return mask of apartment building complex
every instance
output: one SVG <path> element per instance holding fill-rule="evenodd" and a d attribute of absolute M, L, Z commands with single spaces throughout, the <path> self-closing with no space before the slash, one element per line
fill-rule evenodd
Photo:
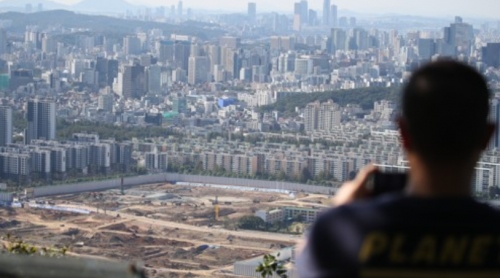
<path fill-rule="evenodd" d="M 132 164 L 132 143 L 119 143 L 112 140 L 100 141 L 97 135 L 91 135 L 75 134 L 76 141 L 65 141 L 65 142 L 42 140 L 32 140 L 30 145 L 26 145 L 10 144 L 5 147 L 0 147 L 0 175 L 7 179 L 19 182 L 28 182 L 33 179 L 42 180 L 46 182 L 57 180 L 65 179 L 69 173 L 77 173 L 85 175 L 90 174 L 109 174 L 113 168 L 120 171 L 125 171 L 131 168 Z"/>

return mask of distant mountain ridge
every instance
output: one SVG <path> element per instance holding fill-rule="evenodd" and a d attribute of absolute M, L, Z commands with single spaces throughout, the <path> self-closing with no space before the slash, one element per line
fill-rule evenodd
<path fill-rule="evenodd" d="M 30 14 L 15 12 L 0 13 L 0 19 L 8 20 L 12 20 L 12 27 L 7 31 L 21 33 L 25 31 L 26 26 L 37 25 L 42 30 L 50 26 L 63 26 L 67 28 L 85 28 L 91 30 L 91 32 L 107 34 L 115 34 L 121 36 L 128 34 L 134 34 L 137 29 L 147 30 L 154 29 L 161 29 L 165 35 L 174 34 L 178 34 L 194 36 L 202 39 L 206 39 L 222 35 L 226 32 L 213 27 L 208 29 L 200 26 L 180 25 L 170 25 L 172 24 L 135 20 L 128 20 L 115 17 L 99 15 L 92 15 L 77 13 L 65 10 L 53 10 Z"/>
<path fill-rule="evenodd" d="M 7 10 L 10 8 L 18 8 L 14 10 L 23 10 L 27 4 L 31 4 L 34 12 L 36 11 L 38 4 L 42 4 L 45 11 L 46 10 L 56 10 L 61 9 L 82 12 L 92 12 L 115 13 L 120 13 L 124 12 L 128 10 L 135 10 L 142 7 L 130 3 L 124 0 L 83 0 L 77 3 L 72 5 L 68 5 L 55 2 L 48 0 L 6 0 L 0 2 L 0 8 Z"/>

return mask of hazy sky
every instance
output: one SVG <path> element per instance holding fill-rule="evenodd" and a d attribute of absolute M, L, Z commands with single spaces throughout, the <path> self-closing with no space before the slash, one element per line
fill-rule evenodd
<path fill-rule="evenodd" d="M 341 10 L 345 9 L 365 13 L 396 13 L 418 15 L 441 16 L 452 16 L 457 15 L 490 18 L 500 18 L 500 0 L 331 0 L 332 4 L 336 4 Z M 244 11 L 248 1 L 242 0 L 184 0 L 184 7 L 200 8 L 214 10 L 227 10 Z M 268 11 L 273 10 L 285 12 L 285 11 L 292 12 L 294 0 L 251 0 L 256 3 L 259 11 Z M 164 5 L 169 6 L 178 2 L 178 0 L 126 0 L 131 3 L 146 5 Z M 309 0 L 309 7 L 321 11 L 323 0 Z M 52 0 L 61 3 L 72 4 L 80 0 Z"/>

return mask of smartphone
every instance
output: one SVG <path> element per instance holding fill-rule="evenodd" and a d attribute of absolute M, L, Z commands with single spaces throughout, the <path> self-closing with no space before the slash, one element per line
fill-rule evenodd
<path fill-rule="evenodd" d="M 369 177 L 365 186 L 369 191 L 371 196 L 378 196 L 383 195 L 388 193 L 392 193 L 403 192 L 407 185 L 408 179 L 408 173 L 385 173 L 378 171 Z"/>

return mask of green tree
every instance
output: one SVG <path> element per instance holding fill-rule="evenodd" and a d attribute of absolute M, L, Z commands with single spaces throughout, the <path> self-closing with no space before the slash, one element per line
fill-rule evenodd
<path fill-rule="evenodd" d="M 203 171 L 204 170 L 203 166 L 203 162 L 201 161 L 200 160 L 197 164 L 195 169 L 196 173 L 199 173 Z"/>
<path fill-rule="evenodd" d="M 12 116 L 13 120 L 13 124 L 14 130 L 20 132 L 27 128 L 27 122 L 25 117 L 21 111 L 15 111 Z"/>
<path fill-rule="evenodd" d="M 274 256 L 270 254 L 266 254 L 263 259 L 263 262 L 259 263 L 259 265 L 256 270 L 256 272 L 260 273 L 261 277 L 263 278 L 267 278 L 272 277 L 275 273 L 278 277 L 283 278 L 288 278 L 287 271 L 284 265 L 284 262 L 278 259 L 280 255 L 278 252 L 277 256 Z"/>
<path fill-rule="evenodd" d="M 263 220 L 259 217 L 251 215 L 247 216 L 243 216 L 238 222 L 238 227 L 243 229 L 254 230 L 266 230 L 266 224 L 264 220 Z"/>
<path fill-rule="evenodd" d="M 304 168 L 303 168 L 299 176 L 299 182 L 303 183 L 307 183 L 308 181 L 312 179 L 312 176 L 308 168 L 306 167 Z"/>
<path fill-rule="evenodd" d="M 287 175 L 286 174 L 283 170 L 281 171 L 277 174 L 276 179 L 279 181 L 283 181 L 287 179 Z"/>
<path fill-rule="evenodd" d="M 33 245 L 27 243 L 20 239 L 17 239 L 8 234 L 6 238 L 7 242 L 4 246 L 5 251 L 8 253 L 22 255 L 30 255 L 28 256 L 38 255 L 52 257 L 58 257 L 65 256 L 68 249 L 67 247 L 60 249 L 43 247 L 39 248 Z"/>
<path fill-rule="evenodd" d="M 303 108 L 309 103 L 317 101 L 321 102 L 325 102 L 330 99 L 341 105 L 352 104 L 359 104 L 364 109 L 372 109 L 374 102 L 386 99 L 398 103 L 400 96 L 400 87 L 391 87 L 387 88 L 383 87 L 368 87 L 370 88 L 365 88 L 313 93 L 298 93 L 285 97 L 270 105 L 260 107 L 260 112 L 270 112 L 274 110 L 290 114 L 294 113 L 296 107 Z"/>
<path fill-rule="evenodd" d="M 279 220 L 277 221 L 275 221 L 272 226 L 273 230 L 275 230 L 275 232 L 279 232 L 284 226 L 285 225 L 283 221 Z"/>
<path fill-rule="evenodd" d="M 13 142 L 16 143 L 22 143 L 24 141 L 24 137 L 22 136 L 17 135 L 13 137 Z"/>

